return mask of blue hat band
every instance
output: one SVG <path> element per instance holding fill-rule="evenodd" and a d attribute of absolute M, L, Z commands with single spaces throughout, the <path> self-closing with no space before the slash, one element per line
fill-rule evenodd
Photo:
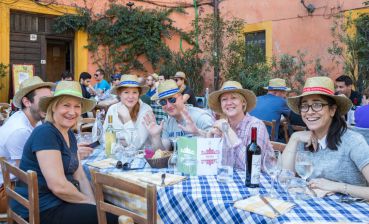
<path fill-rule="evenodd" d="M 223 90 L 234 90 L 239 88 L 233 87 L 224 87 Z"/>
<path fill-rule="evenodd" d="M 121 81 L 119 85 L 135 85 L 139 86 L 140 85 L 139 82 L 133 81 L 122 81 L 122 83 Z"/>
<path fill-rule="evenodd" d="M 278 87 L 268 86 L 268 90 L 287 90 L 287 87 Z"/>
<path fill-rule="evenodd" d="M 179 92 L 179 88 L 174 88 L 176 89 L 171 89 L 160 93 L 158 94 L 159 98 L 163 98 L 169 95 L 172 95 Z"/>

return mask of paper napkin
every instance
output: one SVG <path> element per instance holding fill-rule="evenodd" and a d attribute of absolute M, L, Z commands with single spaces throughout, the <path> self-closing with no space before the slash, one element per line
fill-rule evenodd
<path fill-rule="evenodd" d="M 259 195 L 256 195 L 249 198 L 235 202 L 234 207 L 240 209 L 266 216 L 270 218 L 275 218 L 279 215 L 275 212 L 273 210 L 270 206 L 261 199 Z M 295 204 L 276 199 L 265 197 L 269 204 L 275 208 L 282 215 L 288 212 Z"/>

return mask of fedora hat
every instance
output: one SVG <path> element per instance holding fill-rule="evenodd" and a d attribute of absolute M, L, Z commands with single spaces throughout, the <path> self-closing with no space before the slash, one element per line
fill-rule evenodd
<path fill-rule="evenodd" d="M 269 83 L 267 87 L 264 87 L 264 89 L 269 90 L 275 90 L 290 91 L 291 89 L 286 86 L 286 81 L 283 79 L 279 78 L 276 78 L 269 80 Z"/>
<path fill-rule="evenodd" d="M 82 114 L 92 110 L 95 106 L 97 101 L 93 100 L 87 99 L 83 97 L 80 83 L 79 83 L 75 81 L 60 81 L 56 86 L 53 96 L 40 98 L 39 105 L 40 110 L 46 112 L 49 105 L 55 98 L 63 96 L 68 96 L 75 97 L 81 99 L 82 103 Z"/>
<path fill-rule="evenodd" d="M 210 109 L 217 113 L 222 113 L 222 111 L 219 98 L 223 93 L 238 93 L 242 95 L 246 99 L 247 105 L 246 112 L 248 112 L 252 110 L 256 105 L 256 96 L 252 91 L 247 89 L 243 89 L 241 84 L 239 82 L 235 81 L 227 81 L 221 86 L 220 90 L 212 92 L 209 96 L 209 100 L 208 102 Z"/>
<path fill-rule="evenodd" d="M 155 94 L 151 98 L 153 101 L 171 97 L 172 96 L 178 93 L 182 93 L 183 92 L 185 87 L 178 88 L 178 87 L 175 81 L 173 80 L 165 80 L 164 82 L 160 83 Z"/>
<path fill-rule="evenodd" d="M 45 82 L 38 76 L 34 76 L 30 78 L 23 81 L 20 85 L 19 90 L 18 90 L 13 98 L 13 103 L 17 108 L 21 108 L 21 104 L 22 98 L 32 91 L 39 88 L 46 87 L 55 88 L 56 84 L 55 84 L 51 82 Z"/>
<path fill-rule="evenodd" d="M 172 78 L 172 79 L 177 78 L 183 78 L 181 79 L 187 80 L 186 77 L 185 73 L 181 71 L 180 71 L 176 72 L 176 73 Z"/>
<path fill-rule="evenodd" d="M 335 100 L 337 105 L 337 109 L 340 115 L 345 115 L 349 111 L 352 106 L 351 100 L 342 94 L 338 95 L 334 95 L 334 90 L 335 92 L 333 80 L 331 78 L 319 76 L 320 77 L 316 77 L 308 78 L 305 83 L 302 94 L 298 96 L 290 97 L 287 99 L 287 103 L 290 109 L 296 113 L 300 114 L 299 106 L 301 98 L 302 97 L 315 94 L 327 96 Z"/>
<path fill-rule="evenodd" d="M 117 86 L 113 87 L 111 93 L 115 94 L 117 95 L 118 93 L 117 92 L 119 88 L 128 87 L 141 88 L 141 95 L 145 94 L 148 89 L 148 87 L 141 84 L 137 76 L 136 75 L 126 74 L 121 76 L 120 82 Z"/>

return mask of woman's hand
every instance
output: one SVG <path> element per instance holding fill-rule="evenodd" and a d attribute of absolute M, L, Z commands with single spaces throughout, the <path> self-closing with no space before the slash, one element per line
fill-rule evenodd
<path fill-rule="evenodd" d="M 292 134 L 291 139 L 292 140 L 299 142 L 306 143 L 305 146 L 308 147 L 312 145 L 316 151 L 318 147 L 318 141 L 314 134 L 310 131 L 300 131 Z"/>
<path fill-rule="evenodd" d="M 319 189 L 327 191 L 336 192 L 338 192 L 340 188 L 340 185 L 342 185 L 342 183 L 336 182 L 329 180 L 328 180 L 324 178 L 316 178 L 318 179 L 314 179 L 310 180 L 308 184 L 309 186 L 310 187 L 314 189 Z"/>
<path fill-rule="evenodd" d="M 223 128 L 222 128 L 224 123 L 226 123 L 228 125 L 230 124 L 226 121 L 228 120 L 222 119 L 220 119 L 214 122 L 213 126 L 208 133 L 207 137 L 215 137 L 213 136 L 222 137 L 223 135 Z"/>
<path fill-rule="evenodd" d="M 131 117 L 128 109 L 124 104 L 122 104 L 118 107 L 117 111 L 118 113 L 118 117 L 124 125 L 126 123 L 130 121 L 131 121 Z"/>
<path fill-rule="evenodd" d="M 89 156 L 93 151 L 94 149 L 90 147 L 89 147 L 87 143 L 81 143 L 79 144 L 78 145 L 78 156 L 80 160 L 82 160 Z"/>

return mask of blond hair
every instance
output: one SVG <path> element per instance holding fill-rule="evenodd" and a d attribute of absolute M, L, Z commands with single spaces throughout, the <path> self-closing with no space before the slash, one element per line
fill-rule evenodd
<path fill-rule="evenodd" d="M 54 111 L 59 104 L 67 100 L 72 98 L 76 98 L 77 97 L 69 96 L 61 96 L 53 99 L 49 104 L 47 108 L 45 120 L 46 121 L 50 122 L 54 124 L 55 122 L 54 117 L 53 119 Z M 77 125 L 77 121 L 72 128 L 73 129 L 75 129 Z M 82 107 L 82 103 L 81 101 L 81 105 Z"/>
<path fill-rule="evenodd" d="M 240 99 L 241 101 L 241 103 L 246 104 L 246 105 L 243 105 L 243 109 L 242 107 L 244 114 L 246 114 L 247 106 L 247 102 L 245 97 L 241 94 L 236 92 L 231 92 L 231 95 L 235 97 Z M 219 102 L 221 105 L 221 98 L 224 93 L 223 94 L 219 96 Z M 223 111 L 222 114 L 224 115 Z"/>

